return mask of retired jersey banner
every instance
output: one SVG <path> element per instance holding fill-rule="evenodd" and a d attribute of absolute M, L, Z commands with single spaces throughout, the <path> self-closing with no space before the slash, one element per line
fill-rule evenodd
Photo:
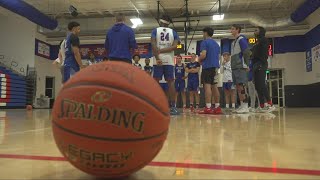
<path fill-rule="evenodd" d="M 45 58 L 50 59 L 50 50 L 51 45 L 44 42 L 36 39 L 35 42 L 35 55 Z"/>
<path fill-rule="evenodd" d="M 312 58 L 314 62 L 320 62 L 320 44 L 312 48 Z"/>
<path fill-rule="evenodd" d="M 142 44 L 137 44 L 137 48 L 138 47 L 135 51 L 134 54 L 138 54 L 142 57 L 140 58 L 150 58 L 152 54 L 151 51 L 152 51 L 151 48 L 151 44 L 149 43 L 140 43 Z"/>
<path fill-rule="evenodd" d="M 306 72 L 311 72 L 312 70 L 312 61 L 313 63 L 312 56 L 312 52 L 313 51 L 310 50 L 306 51 Z"/>

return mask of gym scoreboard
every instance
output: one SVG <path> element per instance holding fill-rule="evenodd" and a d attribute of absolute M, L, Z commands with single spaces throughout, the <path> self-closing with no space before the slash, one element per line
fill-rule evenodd
<path fill-rule="evenodd" d="M 272 38 L 268 38 L 268 56 L 273 56 L 274 52 L 273 51 L 273 40 Z M 249 38 L 248 40 L 250 48 L 251 48 L 256 44 L 258 40 L 255 38 Z"/>

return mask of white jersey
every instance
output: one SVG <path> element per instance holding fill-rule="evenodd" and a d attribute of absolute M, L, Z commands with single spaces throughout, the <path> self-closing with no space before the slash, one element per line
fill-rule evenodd
<path fill-rule="evenodd" d="M 63 41 L 60 46 L 60 52 L 62 56 L 62 60 L 60 60 L 59 64 L 60 62 L 62 66 L 64 64 L 65 56 L 65 50 L 66 52 L 65 46 L 66 40 L 63 40 Z"/>
<path fill-rule="evenodd" d="M 176 39 L 178 39 L 177 33 L 172 29 L 167 27 L 160 27 L 154 30 L 157 32 L 153 32 L 153 36 L 156 35 L 156 38 L 157 48 L 161 50 L 162 49 L 171 47 Z M 162 62 L 163 65 L 174 65 L 174 51 L 167 53 L 163 53 L 159 54 L 159 57 Z M 154 64 L 156 64 L 155 58 L 154 60 Z"/>
<path fill-rule="evenodd" d="M 233 82 L 232 76 L 231 61 L 226 62 L 223 66 L 223 82 Z"/>

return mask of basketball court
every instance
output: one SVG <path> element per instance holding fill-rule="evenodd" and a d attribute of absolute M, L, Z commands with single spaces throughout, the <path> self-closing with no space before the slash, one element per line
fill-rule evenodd
<path fill-rule="evenodd" d="M 122 179 L 134 180 L 149 179 L 320 179 L 320 121 L 320 63 L 320 48 L 319 1 L 305 0 L 137 0 L 23 0 L 0 1 L 0 93 L 0 179 L 104 179 L 87 174 L 70 164 L 76 161 L 62 150 L 63 154 L 58 149 L 62 147 L 60 140 L 77 141 L 88 147 L 99 148 L 100 140 L 107 141 L 115 147 L 124 147 L 125 143 L 131 139 L 141 139 L 136 144 L 130 143 L 132 149 L 143 149 L 145 144 L 152 142 L 152 148 L 145 150 L 145 155 L 141 156 L 142 161 L 156 150 L 161 150 L 155 158 L 142 169 Z M 189 111 L 189 91 L 186 89 L 186 102 L 181 102 L 181 94 L 176 103 L 181 114 L 169 116 L 165 95 L 155 81 L 138 69 L 127 68 L 129 73 L 121 69 L 127 66 L 110 64 L 116 67 L 106 74 L 98 67 L 109 67 L 103 61 L 108 53 L 105 48 L 106 31 L 114 25 L 114 17 L 120 13 L 127 17 L 125 23 L 134 30 L 137 47 L 134 53 L 139 55 L 140 69 L 146 66 L 145 59 L 151 58 L 151 66 L 155 65 L 153 61 L 152 46 L 150 40 L 152 29 L 159 27 L 157 19 L 163 14 L 171 15 L 173 23 L 169 26 L 181 37 L 174 54 L 175 64 L 177 55 L 181 55 L 183 64 L 190 63 L 193 53 L 200 56 L 200 45 L 203 40 L 203 29 L 208 26 L 214 29 L 213 39 L 219 44 L 222 52 L 231 50 L 231 45 L 234 39 L 229 30 L 234 23 L 243 27 L 241 34 L 247 36 L 250 49 L 258 43 L 254 35 L 255 27 L 260 26 L 266 27 L 268 43 L 268 69 L 266 73 L 266 82 L 271 98 L 276 110 L 269 113 L 236 114 L 226 110 L 224 93 L 220 86 L 220 101 L 224 113 L 220 115 L 205 115 Z M 64 86 L 61 82 L 63 78 L 59 68 L 52 63 L 58 58 L 60 42 L 66 38 L 67 26 L 70 21 L 77 21 L 81 26 L 79 50 L 83 64 L 91 62 L 99 87 L 94 84 L 82 84 L 81 79 L 93 81 L 90 77 L 83 73 L 81 77 Z M 102 169 L 112 173 L 111 168 L 122 168 L 109 165 L 118 163 L 116 158 L 128 160 L 129 155 L 110 152 L 94 153 L 73 147 L 74 154 L 79 154 L 83 168 Z M 136 134 L 129 132 L 126 120 L 126 110 L 134 112 L 146 112 L 146 134 L 132 122 Z M 162 130 L 170 116 L 170 120 L 167 138 L 161 149 L 161 141 L 143 141 L 158 137 L 154 135 L 156 130 Z M 98 121 L 101 117 L 110 122 L 113 116 L 112 128 L 105 130 L 95 124 L 96 129 L 84 126 L 89 120 Z M 127 129 L 115 129 L 116 108 L 125 111 L 119 117 L 119 127 L 122 118 Z M 59 124 L 58 120 L 65 118 L 76 119 L 79 124 L 72 125 L 80 131 L 73 131 L 68 121 Z M 203 86 L 199 85 L 200 107 L 205 107 Z M 95 105 L 107 104 L 90 119 Z M 98 154 L 107 164 L 90 163 L 91 159 L 97 158 Z M 85 103 L 90 104 L 82 116 L 77 114 Z M 67 98 L 76 96 L 83 101 L 71 100 Z M 108 135 L 102 137 L 103 131 L 110 132 L 110 140 Z M 130 83 L 124 82 L 125 78 L 130 79 L 130 72 L 132 76 Z M 96 130 L 100 137 L 89 134 L 89 130 L 94 134 Z M 96 90 L 109 87 L 108 91 Z M 72 110 L 74 117 L 67 117 Z M 153 99 L 150 90 L 157 96 Z M 52 109 L 56 101 L 56 110 Z M 60 109 L 62 116 L 57 116 Z M 81 71 L 90 74 L 86 69 Z M 107 107 L 111 104 L 118 107 Z M 144 83 L 152 87 L 145 87 Z"/>

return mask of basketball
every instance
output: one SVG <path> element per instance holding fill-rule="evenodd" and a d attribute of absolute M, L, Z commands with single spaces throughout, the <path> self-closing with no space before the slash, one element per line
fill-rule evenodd
<path fill-rule="evenodd" d="M 145 72 L 129 64 L 121 62 L 104 62 L 87 67 L 82 70 L 65 83 L 59 94 L 54 104 L 52 115 L 52 125 L 54 138 L 58 148 L 65 158 L 75 167 L 89 174 L 99 177 L 112 178 L 125 177 L 141 169 L 153 160 L 160 151 L 166 139 L 170 120 L 168 103 L 165 95 L 156 81 L 149 75 Z"/>

